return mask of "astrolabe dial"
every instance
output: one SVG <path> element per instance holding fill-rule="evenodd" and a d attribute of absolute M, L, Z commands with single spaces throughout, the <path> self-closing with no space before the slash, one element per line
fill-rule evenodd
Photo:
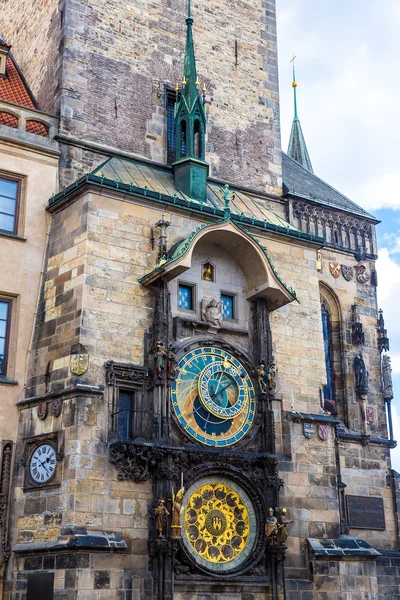
<path fill-rule="evenodd" d="M 252 551 L 255 535 L 255 521 L 253 507 L 246 493 L 236 483 L 223 479 L 219 481 L 203 479 L 189 489 L 184 508 L 184 514 L 183 541 L 193 558 L 201 565 L 213 571 L 227 571 L 233 569 L 243 563 Z"/>
<path fill-rule="evenodd" d="M 177 375 L 172 385 L 172 404 L 174 412 L 180 424 L 191 437 L 207 446 L 222 447 L 234 444 L 243 438 L 249 430 L 254 421 L 256 408 L 255 393 L 251 378 L 243 364 L 229 352 L 217 347 L 204 347 L 195 349 L 187 353 L 180 359 L 177 369 Z"/>

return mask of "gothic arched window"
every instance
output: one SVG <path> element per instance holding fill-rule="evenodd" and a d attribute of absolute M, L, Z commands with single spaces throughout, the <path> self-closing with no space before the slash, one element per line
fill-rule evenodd
<path fill-rule="evenodd" d="M 185 120 L 182 120 L 181 123 L 181 149 L 180 147 L 181 153 L 181 157 L 182 157 L 186 156 L 187 152 L 187 129 L 186 125 L 187 125 Z"/>
<path fill-rule="evenodd" d="M 325 359 L 327 382 L 323 389 L 324 405 L 325 410 L 336 413 L 336 404 L 334 399 L 333 376 L 333 367 L 332 344 L 332 330 L 330 314 L 324 303 L 321 306 L 321 311 L 323 335 Z"/>
<path fill-rule="evenodd" d="M 194 123 L 194 155 L 195 157 L 200 159 L 202 158 L 201 153 L 202 155 L 201 147 L 202 149 L 201 130 L 200 122 L 201 121 L 197 120 Z"/>

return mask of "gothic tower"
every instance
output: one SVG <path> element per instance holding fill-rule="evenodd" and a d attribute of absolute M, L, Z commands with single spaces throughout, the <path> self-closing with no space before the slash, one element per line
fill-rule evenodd
<path fill-rule="evenodd" d="M 12 41 L 22 69 L 43 107 L 58 113 L 59 191 L 43 201 L 50 224 L 38 304 L 31 317 L 34 321 L 25 388 L 15 407 L 18 414 L 17 444 L 8 446 L 0 459 L 0 516 L 1 534 L 4 600 L 209 600 L 323 600 L 330 596 L 379 598 L 389 580 L 398 593 L 400 476 L 390 469 L 390 449 L 395 445 L 390 417 L 391 387 L 387 332 L 376 302 L 376 218 L 314 175 L 297 114 L 297 90 L 294 84 L 295 112 L 289 154 L 281 153 L 274 1 L 198 3 L 188 8 L 185 0 L 125 3 L 120 0 L 51 0 L 41 3 L 19 0 L 2 8 L 1 29 Z"/>

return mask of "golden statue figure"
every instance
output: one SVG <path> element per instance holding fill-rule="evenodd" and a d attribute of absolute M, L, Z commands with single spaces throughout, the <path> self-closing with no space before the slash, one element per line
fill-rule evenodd
<path fill-rule="evenodd" d="M 208 281 L 213 281 L 213 268 L 211 264 L 210 263 L 206 263 L 204 266 L 203 273 L 203 280 Z"/>
<path fill-rule="evenodd" d="M 171 535 L 172 539 L 180 539 L 182 527 L 181 522 L 181 515 L 184 493 L 184 488 L 182 487 L 175 496 L 174 490 L 172 490 L 172 508 L 171 531 Z"/>
<path fill-rule="evenodd" d="M 287 525 L 294 522 L 292 521 L 294 520 L 287 520 L 286 516 L 287 510 L 283 508 L 280 515 L 279 520 L 278 526 L 279 532 L 279 536 L 281 543 L 286 544 L 286 543 L 288 536 Z"/>

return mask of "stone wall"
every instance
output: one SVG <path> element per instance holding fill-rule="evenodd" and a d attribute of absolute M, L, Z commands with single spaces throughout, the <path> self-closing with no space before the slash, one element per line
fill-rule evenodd
<path fill-rule="evenodd" d="M 136 484 L 129 481 L 118 481 L 115 469 L 109 462 L 106 424 L 108 420 L 108 404 L 101 393 L 93 394 L 83 392 L 72 395 L 67 393 L 61 396 L 62 414 L 57 418 L 49 414 L 45 420 L 38 419 L 37 405 L 21 407 L 19 434 L 14 479 L 14 506 L 12 519 L 11 544 L 16 553 L 16 558 L 10 561 L 6 600 L 20 598 L 10 593 L 24 593 L 28 573 L 33 570 L 55 571 L 55 598 L 72 599 L 78 589 L 83 596 L 85 590 L 122 590 L 121 597 L 127 599 L 132 588 L 134 575 L 140 577 L 139 587 L 147 588 L 142 600 L 152 597 L 148 594 L 147 552 L 148 518 L 152 497 L 150 483 Z M 63 437 L 61 446 L 61 485 L 50 488 L 30 490 L 26 488 L 26 470 L 30 466 L 23 461 L 25 449 L 25 439 L 59 431 Z M 106 598 L 105 593 L 91 597 Z M 39 550 L 47 552 L 43 557 Z"/>
<path fill-rule="evenodd" d="M 381 600 L 381 596 L 378 593 L 377 566 L 375 560 L 356 560 L 342 560 L 316 561 L 312 562 L 314 590 L 314 600 L 351 600 Z"/>
<path fill-rule="evenodd" d="M 11 3 L 6 0 L 0 0 L 0 30 L 7 43 L 12 44 L 12 52 L 41 109 L 52 114 L 58 113 L 61 87 L 61 66 L 63 46 L 62 30 L 64 26 L 62 6 L 66 0 L 48 0 L 36 3 L 23 0 Z"/>
<path fill-rule="evenodd" d="M 400 581 L 400 556 L 398 552 L 384 552 L 382 557 L 377 558 L 378 596 L 379 600 L 393 600 L 399 597 Z"/>
<path fill-rule="evenodd" d="M 42 3 L 39 11 L 35 11 L 28 0 L 18 0 L 18 6 L 3 3 L 0 21 L 2 31 L 14 45 L 16 56 L 29 84 L 46 110 L 60 110 L 60 132 L 76 138 L 97 142 L 164 162 L 166 158 L 166 87 L 174 89 L 177 81 L 181 81 L 187 4 L 185 0 L 158 0 L 150 6 L 144 1 L 127 4 L 121 0 L 111 3 L 105 0 L 66 0 L 59 13 L 56 1 Z M 224 0 L 216 5 L 198 3 L 193 6 L 195 46 L 200 87 L 207 86 L 208 110 L 207 158 L 211 167 L 211 174 L 227 180 L 279 194 L 281 187 L 279 104 L 275 9 L 275 0 L 250 2 L 234 5 L 228 0 Z M 61 174 L 63 185 L 72 182 L 87 169 L 86 151 L 82 154 L 62 146 Z M 56 60 L 62 60 L 62 70 L 58 69 Z"/>

